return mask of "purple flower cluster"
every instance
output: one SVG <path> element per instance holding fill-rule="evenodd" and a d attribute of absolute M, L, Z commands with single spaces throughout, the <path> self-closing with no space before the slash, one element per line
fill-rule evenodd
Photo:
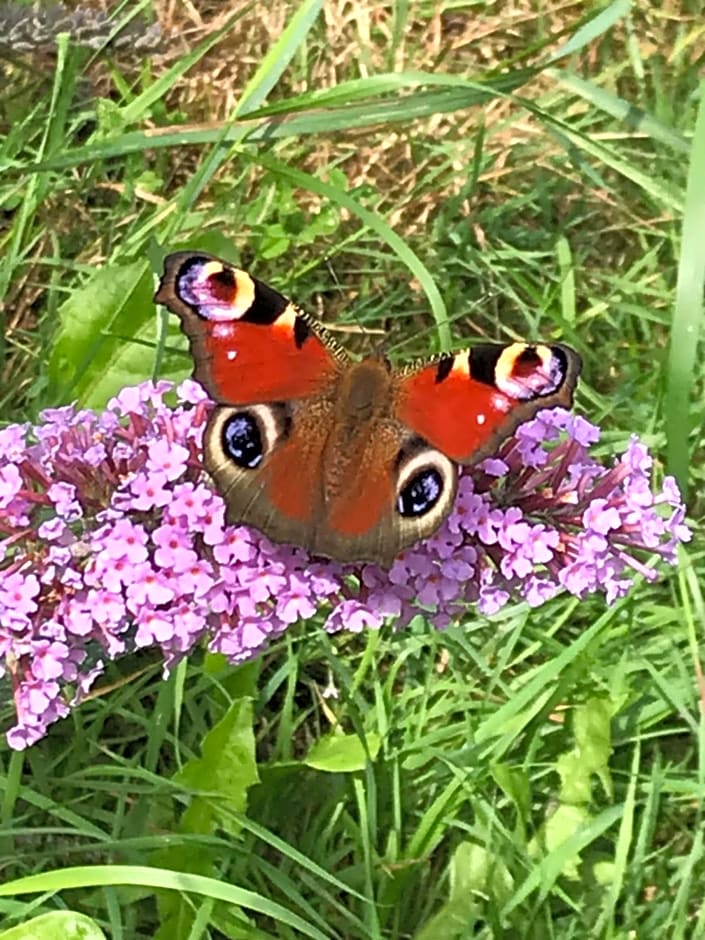
<path fill-rule="evenodd" d="M 201 440 L 210 405 L 199 385 L 189 380 L 177 389 L 179 404 L 174 409 L 165 402 L 171 383 L 147 383 L 122 391 L 101 415 L 68 407 L 45 411 L 38 426 L 14 425 L 0 431 L 0 652 L 12 684 L 17 721 L 7 736 L 12 747 L 23 748 L 38 740 L 51 722 L 65 715 L 103 670 L 105 662 L 137 647 L 159 645 L 168 669 L 204 637 L 233 663 L 250 659 L 290 625 L 320 612 L 329 631 L 377 628 L 389 617 L 401 626 L 420 613 L 439 628 L 462 616 L 470 602 L 489 615 L 517 598 L 537 606 L 563 589 L 578 595 L 603 590 L 609 602 L 628 591 L 634 572 L 654 578 L 644 559 L 654 553 L 673 563 L 678 543 L 690 539 L 677 487 L 668 477 L 659 493 L 651 492 L 651 457 L 634 437 L 625 454 L 607 469 L 588 454 L 598 435 L 596 427 L 562 410 L 544 411 L 517 431 L 493 458 L 462 474 L 456 508 L 436 536 L 404 552 L 388 571 L 372 565 L 349 566 L 310 557 L 301 549 L 273 544 L 252 529 L 224 524 L 224 503 L 205 481 L 201 461 Z"/>

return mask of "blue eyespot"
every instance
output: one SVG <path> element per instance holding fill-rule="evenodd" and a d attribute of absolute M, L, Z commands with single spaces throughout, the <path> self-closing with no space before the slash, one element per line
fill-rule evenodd
<path fill-rule="evenodd" d="M 416 517 L 425 515 L 437 504 L 443 492 L 443 482 L 440 472 L 433 468 L 427 468 L 415 475 L 403 488 L 399 494 L 397 506 L 400 514 L 406 517 Z"/>
<path fill-rule="evenodd" d="M 260 463 L 264 455 L 264 449 L 259 424 L 253 415 L 244 412 L 232 415 L 224 423 L 222 430 L 222 441 L 225 452 L 238 466 L 247 469 L 253 469 Z"/>

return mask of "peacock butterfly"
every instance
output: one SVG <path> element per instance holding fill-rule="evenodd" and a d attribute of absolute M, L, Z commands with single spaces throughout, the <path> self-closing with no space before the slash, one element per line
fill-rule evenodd
<path fill-rule="evenodd" d="M 460 467 L 493 453 L 502 439 L 543 407 L 570 405 L 581 366 L 579 354 L 563 344 L 485 344 L 396 370 L 381 353 L 354 362 L 322 327 L 273 288 L 224 261 L 202 252 L 180 252 L 168 255 L 155 300 L 179 316 L 194 359 L 194 377 L 217 403 L 204 433 L 205 464 L 227 506 L 227 521 L 252 525 L 274 541 L 294 544 L 342 562 L 371 561 L 388 567 L 404 548 L 433 533 L 452 510 Z"/>

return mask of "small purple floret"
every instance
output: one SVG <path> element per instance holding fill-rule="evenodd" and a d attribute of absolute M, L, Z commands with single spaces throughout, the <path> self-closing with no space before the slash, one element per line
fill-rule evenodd
<path fill-rule="evenodd" d="M 651 455 L 635 437 L 613 467 L 604 467 L 587 452 L 600 431 L 584 419 L 561 410 L 542 411 L 502 445 L 495 456 L 462 473 L 454 511 L 435 535 L 405 551 L 388 571 L 369 564 L 353 566 L 310 557 L 302 549 L 274 544 L 251 528 L 225 525 L 223 501 L 207 484 L 201 461 L 201 438 L 211 405 L 197 383 L 188 380 L 176 389 L 181 403 L 174 411 L 163 402 L 171 383 L 147 383 L 121 391 L 101 415 L 68 407 L 46 410 L 37 426 L 16 425 L 0 430 L 0 649 L 12 686 L 18 723 L 7 733 L 12 748 L 24 748 L 39 740 L 103 672 L 104 663 L 138 647 L 159 645 L 168 669 L 203 640 L 236 663 L 252 659 L 294 622 L 321 614 L 328 631 L 376 629 L 389 620 L 401 627 L 420 614 L 440 629 L 461 618 L 470 603 L 489 616 L 517 599 L 537 607 L 565 589 L 579 597 L 600 590 L 610 603 L 628 592 L 634 575 L 656 576 L 646 562 L 654 554 L 673 564 L 679 544 L 691 538 L 676 483 L 667 476 L 660 491 L 653 492 Z"/>

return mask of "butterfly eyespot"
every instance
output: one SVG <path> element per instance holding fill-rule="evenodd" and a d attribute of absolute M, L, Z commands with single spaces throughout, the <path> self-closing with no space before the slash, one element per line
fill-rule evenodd
<path fill-rule="evenodd" d="M 233 323 L 246 317 L 252 309 L 256 298 L 256 287 L 254 279 L 250 275 L 216 259 L 197 255 L 188 259 L 181 264 L 176 277 L 176 295 L 180 300 L 193 308 L 197 315 L 213 324 L 220 329 L 219 336 L 224 337 L 231 335 Z"/>
<path fill-rule="evenodd" d="M 553 394 L 563 384 L 568 368 L 568 363 L 564 352 L 558 347 L 552 347 L 545 345 L 528 345 L 517 343 L 505 348 L 498 357 L 495 367 L 494 379 L 497 388 L 502 392 L 521 401 L 529 400 Z"/>
<path fill-rule="evenodd" d="M 398 496 L 398 510 L 401 515 L 407 517 L 416 517 L 426 515 L 439 501 L 443 493 L 443 479 L 438 469 L 428 467 L 417 474 L 403 487 Z"/>
<path fill-rule="evenodd" d="M 223 448 L 227 456 L 238 466 L 247 469 L 252 469 L 258 466 L 264 455 L 264 448 L 261 431 L 257 420 L 253 415 L 246 412 L 232 414 L 224 423 L 222 429 L 222 438 Z"/>
<path fill-rule="evenodd" d="M 448 512 L 454 498 L 457 486 L 457 469 L 455 464 L 441 452 L 431 447 L 422 439 L 412 437 L 406 441 L 397 458 L 399 470 L 396 494 L 396 512 L 417 532 L 430 532 L 437 527 Z"/>
<path fill-rule="evenodd" d="M 218 406 L 212 414 L 206 432 L 206 469 L 212 473 L 219 473 L 230 464 L 245 470 L 255 470 L 280 442 L 286 441 L 291 429 L 291 416 L 286 405 L 282 403 L 252 405 L 244 407 Z"/>

